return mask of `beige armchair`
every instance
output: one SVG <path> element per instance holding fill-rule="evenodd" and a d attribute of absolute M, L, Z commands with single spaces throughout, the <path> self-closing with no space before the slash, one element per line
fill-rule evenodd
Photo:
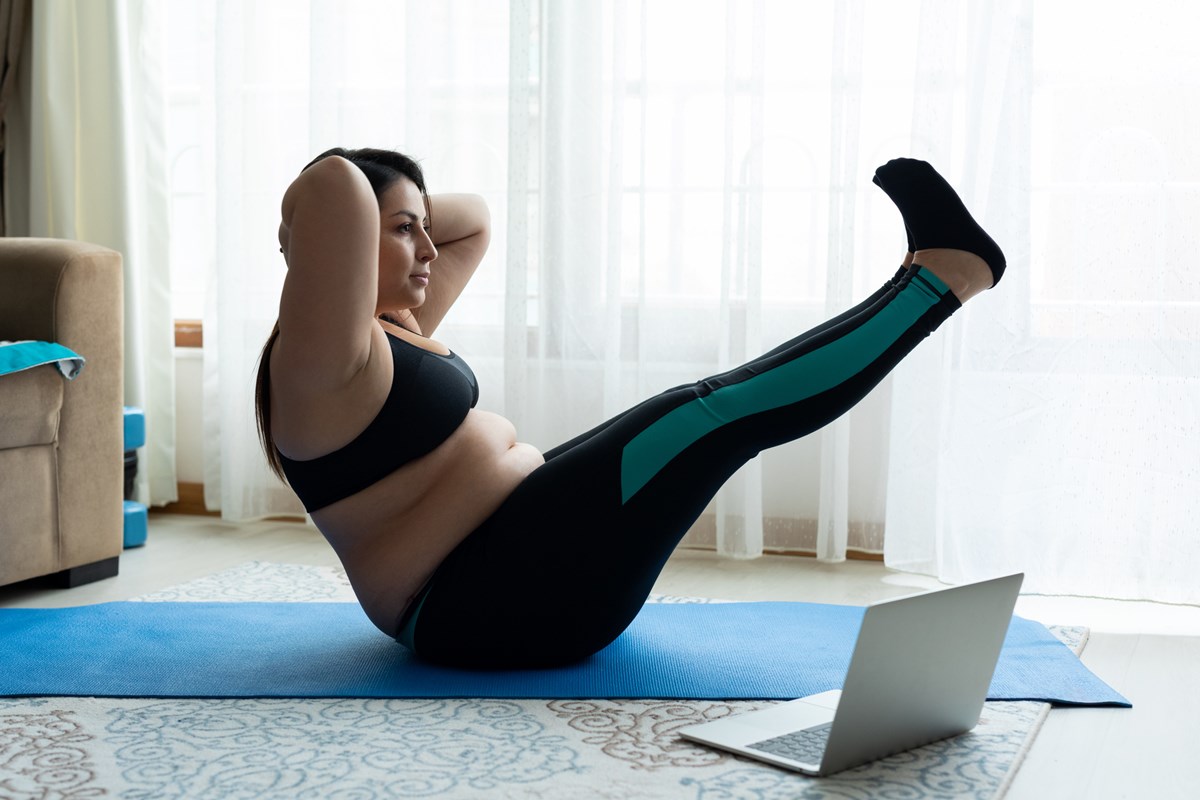
<path fill-rule="evenodd" d="M 68 587 L 116 575 L 123 544 L 123 279 L 121 254 L 104 248 L 79 242 L 30 238 L 0 238 L 0 340 L 43 340 L 61 343 L 87 359 L 81 374 L 69 383 L 53 367 L 45 366 L 0 376 L 0 585 L 51 574 L 56 584 Z"/>

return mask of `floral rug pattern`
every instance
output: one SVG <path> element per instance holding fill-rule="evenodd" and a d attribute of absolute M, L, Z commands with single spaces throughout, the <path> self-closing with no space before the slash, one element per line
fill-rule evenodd
<path fill-rule="evenodd" d="M 895 798 L 997 798 L 1002 796 L 1050 706 L 1035 702 L 988 702 L 981 723 L 970 733 L 822 779 L 812 779 L 771 766 L 686 743 L 674 734 L 681 727 L 770 705 L 769 701 L 398 699 L 208 699 L 0 698 L 0 800 L 185 799 L 373 800 L 387 798 L 495 798 L 516 800 L 590 798 L 737 800 Z M 354 601 L 344 574 L 328 568 L 255 562 L 145 597 L 142 601 Z M 1054 633 L 1078 653 L 1087 639 L 1085 628 L 1053 628 Z M 655 597 L 659 602 L 698 602 L 693 598 Z"/>

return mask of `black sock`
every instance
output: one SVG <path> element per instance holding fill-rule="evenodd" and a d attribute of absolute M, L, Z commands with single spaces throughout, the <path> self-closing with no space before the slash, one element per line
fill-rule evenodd
<path fill-rule="evenodd" d="M 974 220 L 953 188 L 927 162 L 903 158 L 892 160 L 877 169 L 873 180 L 889 197 L 901 212 L 910 240 L 910 253 L 921 249 L 942 248 L 965 250 L 981 257 L 988 265 L 993 275 L 993 285 L 999 281 L 1005 269 L 1005 257 L 997 244 Z"/>

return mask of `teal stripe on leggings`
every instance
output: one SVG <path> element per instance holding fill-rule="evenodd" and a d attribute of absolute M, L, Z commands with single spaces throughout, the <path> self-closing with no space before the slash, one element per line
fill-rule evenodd
<path fill-rule="evenodd" d="M 889 304 L 867 322 L 849 334 L 827 345 L 739 383 L 716 389 L 707 396 L 693 400 L 666 414 L 629 441 L 623 449 L 621 467 L 622 503 L 626 502 L 674 458 L 699 439 L 724 425 L 748 416 L 802 401 L 832 388 L 849 379 L 878 358 L 950 290 L 935 274 L 921 268 Z"/>

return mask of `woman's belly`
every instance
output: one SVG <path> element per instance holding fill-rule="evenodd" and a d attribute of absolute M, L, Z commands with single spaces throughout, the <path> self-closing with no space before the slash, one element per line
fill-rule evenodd
<path fill-rule="evenodd" d="M 531 445 L 516 442 L 516 430 L 507 419 L 489 412 L 471 410 L 459 428 L 434 451 L 408 464 L 363 491 L 312 513 L 313 520 L 337 552 L 359 601 L 374 624 L 389 635 L 395 634 L 395 623 L 408 602 L 450 552 L 497 509 L 522 480 L 544 462 L 540 453 Z"/>

